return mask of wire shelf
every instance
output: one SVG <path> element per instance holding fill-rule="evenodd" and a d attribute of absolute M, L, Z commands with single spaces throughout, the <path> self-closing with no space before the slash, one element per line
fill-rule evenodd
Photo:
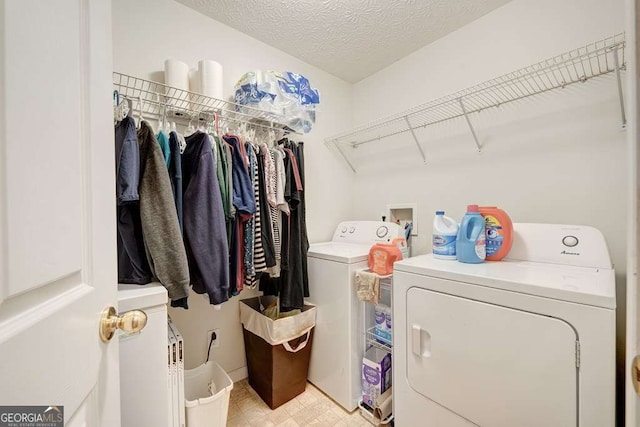
<path fill-rule="evenodd" d="M 357 147 L 361 145 L 418 129 L 457 118 L 465 117 L 479 149 L 480 147 L 468 117 L 470 113 L 475 113 L 507 103 L 568 86 L 575 83 L 584 82 L 592 78 L 616 72 L 618 78 L 619 94 L 622 95 L 618 71 L 625 69 L 625 35 L 621 33 L 540 62 L 407 110 L 354 128 L 326 139 L 326 143 L 334 143 L 351 167 L 355 170 L 345 155 L 340 146 Z M 413 134 L 424 161 L 425 156 L 414 134 Z M 623 127 L 626 119 L 622 110 Z"/>
<path fill-rule="evenodd" d="M 375 334 L 375 326 L 367 329 L 366 334 L 366 341 L 368 346 L 373 346 L 388 352 L 391 353 L 393 346 L 392 341 L 384 339 L 384 338 Z"/>
<path fill-rule="evenodd" d="M 358 402 L 358 408 L 359 406 L 361 416 L 366 419 L 370 423 L 376 426 L 387 425 L 391 423 L 394 419 L 394 415 L 392 413 L 383 420 L 377 419 L 373 413 L 373 409 L 371 407 L 364 403 L 361 398 Z"/>
<path fill-rule="evenodd" d="M 264 128 L 283 130 L 287 133 L 298 133 L 285 125 L 286 121 L 284 116 L 231 102 L 180 89 L 160 83 L 116 72 L 113 72 L 114 89 L 118 91 L 119 95 L 134 102 L 134 109 L 142 112 L 143 116 L 158 118 L 165 116 L 169 119 L 183 123 L 195 120 L 208 122 L 217 116 L 220 121 L 234 123 L 245 123 Z"/>

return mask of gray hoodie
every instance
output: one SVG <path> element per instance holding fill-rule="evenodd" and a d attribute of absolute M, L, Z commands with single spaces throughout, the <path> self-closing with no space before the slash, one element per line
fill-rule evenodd
<path fill-rule="evenodd" d="M 138 135 L 138 141 L 140 153 L 141 167 L 139 190 L 140 200 L 140 212 L 145 246 L 153 273 L 168 290 L 169 298 L 174 301 L 188 297 L 188 287 L 190 282 L 187 258 L 179 224 L 170 181 L 164 157 L 152 129 L 146 122 L 142 122 Z"/>

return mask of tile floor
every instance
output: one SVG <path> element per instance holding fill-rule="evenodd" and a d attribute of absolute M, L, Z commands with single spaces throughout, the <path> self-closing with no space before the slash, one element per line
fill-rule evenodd
<path fill-rule="evenodd" d="M 231 393 L 229 407 L 227 426 L 267 427 L 273 426 L 292 427 L 317 426 L 372 426 L 356 411 L 352 413 L 347 412 L 308 382 L 305 392 L 275 410 L 271 410 L 251 387 L 246 379 L 235 383 Z"/>

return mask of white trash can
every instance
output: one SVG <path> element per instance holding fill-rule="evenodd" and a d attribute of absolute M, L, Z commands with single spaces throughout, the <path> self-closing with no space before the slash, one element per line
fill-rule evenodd
<path fill-rule="evenodd" d="M 225 371 L 216 362 L 210 361 L 191 370 L 185 370 L 185 393 L 186 427 L 226 427 L 230 394 L 233 387 L 233 383 Z"/>

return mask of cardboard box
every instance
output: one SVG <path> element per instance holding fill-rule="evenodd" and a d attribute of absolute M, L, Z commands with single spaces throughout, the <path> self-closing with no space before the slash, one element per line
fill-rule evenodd
<path fill-rule="evenodd" d="M 391 371 L 391 354 L 379 348 L 371 347 L 365 354 L 363 358 L 362 371 L 362 388 L 363 402 L 369 406 L 374 407 L 378 397 L 391 387 L 392 380 Z"/>

